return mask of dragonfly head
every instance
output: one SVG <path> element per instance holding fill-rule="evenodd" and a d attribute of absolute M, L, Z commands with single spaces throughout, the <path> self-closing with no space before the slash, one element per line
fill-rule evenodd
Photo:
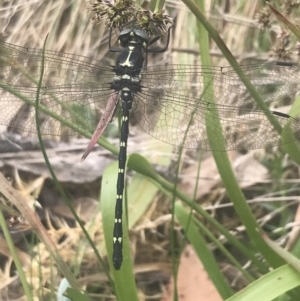
<path fill-rule="evenodd" d="M 138 46 L 145 49 L 149 46 L 149 38 L 148 36 L 143 30 L 134 28 L 129 28 L 121 31 L 118 38 L 119 43 L 122 47 L 126 48 L 131 45 Z"/>

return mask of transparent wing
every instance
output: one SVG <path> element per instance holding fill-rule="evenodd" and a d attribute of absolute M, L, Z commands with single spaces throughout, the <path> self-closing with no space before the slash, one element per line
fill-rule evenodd
<path fill-rule="evenodd" d="M 73 131 L 62 125 L 61 121 L 66 124 L 74 124 L 79 132 L 93 132 L 99 120 L 100 111 L 104 109 L 112 91 L 109 84 L 115 75 L 111 68 L 105 67 L 98 61 L 86 57 L 59 52 L 45 51 L 44 73 L 40 96 L 40 103 L 42 107 L 39 122 L 43 135 L 72 135 Z M 9 131 L 19 132 L 36 133 L 35 109 L 32 105 L 35 100 L 42 63 L 42 50 L 22 47 L 6 43 L 0 42 L 0 80 L 1 84 L 0 97 L 0 124 L 8 127 Z"/>
<path fill-rule="evenodd" d="M 233 69 L 226 67 L 216 67 L 173 65 L 161 67 L 148 67 L 143 73 L 143 91 L 138 94 L 135 109 L 135 116 L 141 127 L 153 137 L 176 146 L 183 146 L 189 148 L 200 148 L 204 150 L 210 150 L 205 123 L 205 116 L 209 116 L 210 129 L 221 143 L 222 139 L 219 133 L 221 132 L 225 138 L 225 148 L 221 144 L 215 149 L 222 151 L 233 149 L 254 149 L 288 143 L 300 138 L 300 121 L 289 116 L 272 110 L 272 113 L 283 127 L 289 124 L 289 130 L 285 129 L 281 136 L 272 126 L 264 111 L 259 110 L 255 102 L 248 93 L 245 87 Z M 300 66 L 291 64 L 281 65 L 274 63 L 265 64 L 242 66 L 243 71 L 267 103 L 271 102 L 284 104 L 287 98 L 294 99 L 296 93 L 300 91 Z M 208 90 L 204 85 L 203 76 L 214 89 L 214 95 L 209 94 Z M 221 123 L 216 122 L 219 113 Z M 211 103 L 214 98 L 215 104 Z"/>
<path fill-rule="evenodd" d="M 276 145 L 289 142 L 300 136 L 299 121 L 284 114 L 272 113 L 283 127 L 288 124 L 290 131 L 284 131 L 282 137 L 276 132 L 263 111 L 258 108 L 233 69 L 226 67 L 217 67 L 170 65 L 164 66 L 147 67 L 142 73 L 142 92 L 135 96 L 133 107 L 137 121 L 145 131 L 158 139 L 174 145 L 181 145 L 190 148 L 210 149 L 205 124 L 205 116 L 209 116 L 210 128 L 216 136 L 221 131 L 226 140 L 225 149 L 220 145 L 219 150 L 260 148 L 269 145 Z M 113 69 L 102 66 L 98 61 L 75 55 L 49 51 L 45 51 L 44 74 L 40 97 L 41 109 L 39 125 L 44 135 L 70 135 L 74 133 L 66 126 L 73 124 L 82 133 L 93 132 L 98 123 L 100 112 L 104 110 L 110 97 L 117 94 L 109 88 L 114 76 Z M 0 42 L 0 124 L 7 126 L 9 131 L 36 133 L 34 100 L 36 96 L 37 84 L 39 79 L 42 59 L 42 50 L 27 48 Z M 284 104 L 287 98 L 292 100 L 299 91 L 299 66 L 290 64 L 282 65 L 269 63 L 265 64 L 242 66 L 243 71 L 267 103 Z M 214 95 L 210 95 L 203 82 L 203 76 L 214 89 Z M 220 125 L 216 122 L 217 112 L 220 116 Z M 212 98 L 217 102 L 214 106 Z M 222 137 L 216 137 L 221 141 Z"/>

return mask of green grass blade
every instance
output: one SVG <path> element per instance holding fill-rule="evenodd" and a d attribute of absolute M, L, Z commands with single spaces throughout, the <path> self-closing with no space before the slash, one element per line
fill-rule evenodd
<path fill-rule="evenodd" d="M 60 190 L 62 190 L 62 188 L 59 183 L 53 170 L 50 163 L 45 149 L 41 135 L 39 124 L 39 98 L 44 72 L 44 66 L 45 58 L 44 54 L 47 38 L 47 36 L 44 43 L 43 52 L 42 63 L 40 77 L 37 88 L 36 98 L 35 103 L 36 115 L 36 123 L 37 133 L 42 152 L 47 166 L 52 176 L 55 183 Z M 79 285 L 69 270 L 66 265 L 58 265 L 61 269 L 62 272 L 72 287 L 79 287 Z M 61 260 L 58 261 L 58 256 L 53 257 L 57 260 L 57 262 L 61 262 Z M 71 207 L 70 203 L 67 199 L 67 204 Z M 63 191 L 62 195 L 64 196 L 64 192 Z"/>
<path fill-rule="evenodd" d="M 100 263 L 104 266 L 104 263 L 93 241 L 85 228 L 83 223 L 80 219 L 73 207 L 72 204 L 65 193 L 56 176 L 49 160 L 43 141 L 39 125 L 39 99 L 40 91 L 43 79 L 44 67 L 44 63 L 45 59 L 44 55 L 46 40 L 45 41 L 43 51 L 41 71 L 40 79 L 38 84 L 37 89 L 35 105 L 35 112 L 37 133 L 41 149 L 48 169 L 56 186 L 63 198 L 66 204 L 72 213 L 74 217 L 79 224 L 82 230 L 94 251 Z M 73 276 L 65 265 L 61 266 L 63 274 L 74 288 L 78 287 L 78 284 Z M 107 272 L 107 278 L 111 281 L 110 275 Z"/>
<path fill-rule="evenodd" d="M 185 208 L 181 204 L 177 202 L 175 205 L 175 213 L 176 217 L 182 226 L 185 231 L 185 234 L 193 246 L 193 247 L 197 254 L 210 278 L 214 284 L 220 294 L 224 299 L 228 298 L 234 294 L 230 287 L 227 281 L 221 271 L 213 255 L 207 246 L 207 243 L 198 230 L 194 222 L 193 218 L 190 220 L 190 215 Z"/>
<path fill-rule="evenodd" d="M 81 127 L 76 124 L 70 122 L 66 119 L 50 110 L 46 107 L 41 104 L 39 104 L 39 110 L 44 113 L 58 121 L 63 125 L 69 128 L 87 138 L 91 138 L 92 135 L 83 130 L 82 127 Z M 26 103 L 35 107 L 35 101 L 27 97 L 18 91 L 8 86 L 4 83 L 0 81 L 0 88 L 10 93 Z M 118 149 L 110 143 L 103 137 L 101 137 L 98 142 L 98 144 L 115 154 L 118 154 Z"/>
<path fill-rule="evenodd" d="M 207 212 L 200 206 L 195 203 L 192 199 L 188 197 L 177 188 L 174 191 L 174 184 L 167 181 L 163 177 L 159 176 L 147 160 L 143 157 L 137 154 L 132 154 L 128 161 L 128 166 L 138 172 L 144 175 L 153 179 L 158 185 L 162 187 L 161 191 L 165 193 L 165 190 L 169 192 L 169 195 L 167 195 L 171 200 L 174 194 L 186 204 L 193 209 L 199 214 L 205 218 L 205 220 L 218 230 L 221 234 L 225 236 L 228 240 L 231 243 L 259 268 L 261 272 L 267 273 L 268 267 L 263 263 L 244 245 L 240 242 L 232 235 Z M 135 157 L 139 157 L 138 159 Z"/>
<path fill-rule="evenodd" d="M 288 265 L 284 265 L 268 273 L 249 285 L 244 289 L 225 301 L 251 301 L 255 300 L 264 301 L 271 301 L 292 289 L 300 285 L 300 274 L 294 269 Z"/>
<path fill-rule="evenodd" d="M 293 160 L 297 163 L 300 164 L 300 155 L 299 151 L 298 144 L 297 142 L 290 143 L 283 145 L 283 149 L 293 158 L 298 158 L 298 160 Z M 290 116 L 295 117 L 300 116 L 300 98 L 298 95 L 292 105 L 292 107 L 289 113 Z M 283 134 L 285 130 L 289 131 L 289 124 L 288 124 L 284 127 L 283 132 Z"/>
<path fill-rule="evenodd" d="M 77 301 L 91 301 L 91 300 L 87 295 L 83 294 L 83 293 L 71 288 L 68 288 L 67 291 L 67 296 L 71 298 L 70 300 L 69 298 L 64 300 L 64 299 L 61 301 L 70 301 L 68 300 Z"/>
<path fill-rule="evenodd" d="M 32 292 L 27 281 L 23 268 L 17 253 L 11 236 L 7 227 L 5 219 L 2 210 L 0 210 L 0 225 L 4 235 L 6 241 L 15 264 L 21 282 L 26 296 L 29 301 L 33 301 L 34 300 L 32 294 Z"/>
<path fill-rule="evenodd" d="M 259 226 L 249 207 L 243 194 L 239 187 L 234 174 L 232 170 L 230 162 L 226 153 L 224 152 L 212 152 L 225 187 L 229 196 L 250 237 L 255 243 L 264 256 L 270 263 L 273 267 L 277 267 L 285 263 L 265 242 L 262 238 L 258 230 Z M 242 72 L 237 63 L 216 31 L 206 19 L 201 11 L 205 10 L 204 2 L 200 0 L 197 2 L 198 6 L 193 2 L 189 0 L 182 0 L 191 10 L 194 13 L 201 25 L 198 25 L 199 31 L 199 41 L 201 58 L 203 65 L 210 65 L 208 33 L 215 41 L 222 51 L 226 52 L 227 57 L 230 63 L 236 71 L 247 88 L 252 97 L 259 99 L 259 106 L 263 109 L 267 110 L 267 108 L 260 96 L 254 89 Z M 215 144 L 219 145 L 223 142 L 221 140 L 216 141 L 216 133 L 210 128 L 211 120 L 209 114 L 206 114 L 206 123 L 209 142 L 213 150 Z M 267 113 L 271 123 L 281 132 L 281 128 L 277 121 L 272 114 Z M 208 86 L 210 95 L 214 95 L 212 85 Z M 214 118 L 213 123 L 218 125 L 219 121 Z M 204 84 L 209 85 L 209 81 Z M 218 133 L 218 137 L 223 135 Z"/>
<path fill-rule="evenodd" d="M 128 213 L 129 217 L 128 224 L 128 228 L 131 229 L 144 215 L 149 206 L 153 200 L 159 189 L 146 177 L 140 174 L 136 174 L 132 179 L 129 186 L 127 190 L 128 198 Z"/>
<path fill-rule="evenodd" d="M 274 13 L 278 20 L 279 20 L 285 24 L 295 35 L 298 39 L 299 41 L 300 39 L 300 32 L 299 27 L 298 27 L 291 22 L 273 6 L 272 4 L 268 3 L 267 4 L 272 11 Z"/>
<path fill-rule="evenodd" d="M 292 254 L 278 245 L 277 243 L 272 241 L 266 236 L 264 238 L 270 247 L 284 259 L 286 263 L 290 264 L 294 269 L 298 271 L 299 275 L 300 273 L 300 260 Z"/>
<path fill-rule="evenodd" d="M 267 105 L 263 100 L 261 96 L 255 89 L 251 83 L 245 75 L 235 59 L 217 32 L 205 17 L 203 13 L 204 6 L 200 9 L 194 1 L 190 0 L 182 0 L 188 7 L 206 30 L 207 31 L 202 31 L 203 36 L 201 36 L 202 41 L 205 41 L 204 37 L 208 34 L 214 41 L 222 52 L 225 57 L 236 72 L 247 89 L 252 98 L 254 99 L 260 109 L 263 110 L 270 122 L 280 135 L 282 131 L 282 128 L 274 116 L 270 112 Z M 300 165 L 300 155 L 299 157 L 300 150 L 300 146 L 295 139 L 294 143 L 298 150 L 298 154 L 295 154 L 295 152 L 289 153 L 290 157 L 296 162 Z M 209 48 L 201 44 L 202 49 L 205 49 L 206 47 L 209 52 Z M 201 62 L 204 64 L 210 61 L 206 61 L 206 60 Z M 201 56 L 203 51 L 201 50 Z"/>

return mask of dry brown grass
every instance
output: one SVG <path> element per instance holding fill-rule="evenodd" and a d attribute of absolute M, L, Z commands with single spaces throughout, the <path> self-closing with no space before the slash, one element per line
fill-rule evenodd
<path fill-rule="evenodd" d="M 3 3 L 1 9 L 0 26 L 6 42 L 34 48 L 42 48 L 45 37 L 49 33 L 47 48 L 52 50 L 73 53 L 100 59 L 108 53 L 108 31 L 103 26 L 90 22 L 85 0 L 60 1 L 54 0 L 37 1 L 29 0 L 17 0 Z M 141 299 L 148 300 L 146 296 L 157 296 L 151 300 L 161 300 L 162 289 L 169 280 L 171 274 L 170 261 L 170 214 L 171 206 L 169 200 L 158 194 L 146 212 L 133 228 L 131 233 L 132 251 L 137 264 L 136 269 L 138 285 L 141 289 Z M 79 281 L 84 287 L 88 285 L 96 290 L 102 297 L 97 296 L 94 300 L 106 300 L 111 297 L 109 284 L 104 276 L 92 250 L 87 244 L 80 228 L 74 221 L 55 193 L 53 203 L 48 203 L 43 218 L 49 235 L 56 243 L 62 257 L 78 274 Z M 208 13 L 213 24 L 217 28 L 228 47 L 237 58 L 243 63 L 253 60 L 265 60 L 270 56 L 262 50 L 258 41 L 261 34 L 254 18 L 256 13 L 261 7 L 261 1 L 255 0 L 238 5 L 239 1 L 225 1 L 211 2 Z M 201 170 L 202 180 L 196 181 L 197 162 L 195 153 L 186 152 L 183 158 L 180 179 L 182 188 L 188 195 L 193 195 L 194 185 L 200 185 L 196 201 L 207 207 L 229 229 L 235 229 L 240 226 L 228 201 L 217 172 L 213 167 L 209 154 L 203 161 L 208 163 L 205 169 Z M 190 13 L 180 2 L 170 1 L 168 6 L 176 18 L 176 25 L 173 32 L 172 42 L 168 52 L 162 55 L 153 56 L 149 59 L 151 63 L 159 63 L 172 60 L 177 63 L 198 63 L 196 24 Z M 83 209 L 84 202 L 96 209 L 100 185 L 100 180 L 80 185 L 66 183 L 65 188 L 69 190 L 73 202 L 86 224 L 96 245 L 101 245 L 103 241 L 101 226 L 101 215 L 97 212 L 93 216 L 87 208 Z M 60 276 L 47 249 L 40 243 L 33 246 L 27 271 L 28 279 L 36 296 L 42 291 L 47 293 L 54 289 L 50 285 L 54 278 L 55 285 L 59 283 Z M 266 171 L 262 165 L 253 160 L 253 156 L 260 156 L 263 151 L 257 151 L 245 164 L 240 172 L 239 177 L 249 200 L 272 188 L 272 181 L 266 179 Z M 2 301 L 23 296 L 16 276 L 10 276 L 13 269 L 12 263 L 6 256 L 2 261 L 2 268 L 0 272 Z M 140 135 L 131 140 L 130 152 L 144 153 L 152 163 L 157 156 L 166 156 L 172 162 L 176 161 L 176 154 L 160 154 L 157 144 L 146 143 L 147 136 Z M 226 65 L 226 61 L 212 42 L 211 51 L 216 65 Z M 240 155 L 232 152 L 232 162 L 237 165 L 236 170 L 240 167 Z M 278 27 L 275 23 L 271 30 L 270 46 L 275 39 L 275 33 Z M 23 181 L 32 184 L 27 173 L 23 173 Z M 183 238 L 178 227 L 176 232 L 179 243 Z M 263 218 L 263 211 L 258 207 L 257 218 Z M 204 195 L 200 191 L 202 186 L 210 186 Z M 48 181 L 40 183 L 39 191 L 50 182 Z M 230 209 L 224 210 L 217 210 L 225 204 Z M 249 171 L 248 167 L 252 166 L 257 163 L 255 170 Z M 25 188 L 19 184 L 19 190 L 24 192 Z M 294 168 L 289 177 L 296 172 Z M 17 287 L 19 292 L 13 294 Z M 11 169 L 6 174 L 12 174 Z M 258 174 L 258 168 L 262 168 Z"/>

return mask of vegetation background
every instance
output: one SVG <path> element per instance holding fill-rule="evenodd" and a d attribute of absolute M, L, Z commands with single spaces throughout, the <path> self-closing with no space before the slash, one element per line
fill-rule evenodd
<path fill-rule="evenodd" d="M 230 193 L 225 189 L 214 158 L 210 152 L 184 151 L 178 154 L 178 150 L 150 137 L 133 124 L 130 131 L 129 154 L 138 153 L 156 166 L 156 170 L 183 192 L 186 197 L 182 197 L 155 176 L 145 168 L 138 173 L 129 171 L 127 188 L 130 237 L 130 248 L 134 264 L 132 271 L 125 268 L 117 274 L 113 272 L 114 282 L 108 272 L 107 259 L 103 266 L 54 184 L 39 152 L 34 151 L 0 155 L 2 171 L 21 195 L 22 202 L 32 205 L 37 199 L 41 207 L 36 209 L 47 231 L 32 226 L 23 207 L 14 208 L 13 215 L 8 208 L 11 200 L 3 199 L 3 210 L 30 289 L 24 292 L 24 283 L 20 279 L 5 240 L 1 240 L 1 299 L 6 300 L 30 300 L 29 294 L 35 300 L 56 300 L 56 292 L 63 277 L 61 271 L 67 272 L 57 258 L 67 265 L 76 281 L 77 288 L 83 288 L 92 300 L 173 300 L 176 290 L 180 300 L 225 300 L 274 268 L 274 261 L 266 257 L 246 230 L 243 219 L 234 209 Z M 0 25 L 3 41 L 32 48 L 42 48 L 48 33 L 47 49 L 92 57 L 113 66 L 115 55 L 108 52 L 108 29 L 102 24 L 92 23 L 86 2 L 82 0 L 24 1 L 2 1 L 0 12 Z M 276 148 L 250 151 L 245 154 L 234 151 L 228 152 L 231 164 L 246 201 L 245 206 L 250 206 L 252 214 L 269 237 L 299 258 L 298 233 L 299 167 L 289 158 L 281 147 Z M 225 1 L 205 1 L 206 15 L 234 56 L 241 65 L 279 59 L 297 60 L 298 51 L 295 37 L 272 15 L 268 24 L 268 11 L 261 11 L 265 5 L 264 1 Z M 52 163 L 55 157 L 59 162 L 54 165 L 54 169 L 75 210 L 85 225 L 97 250 L 106 258 L 106 251 L 101 223 L 113 220 L 113 213 L 102 216 L 98 200 L 109 199 L 103 190 L 105 180 L 115 189 L 115 168 L 110 165 L 118 159 L 114 154 L 100 147 L 96 149 L 81 167 L 75 165 L 88 140 L 71 141 L 70 148 L 61 150 L 61 144 L 53 151 L 48 152 Z M 149 56 L 149 65 L 170 63 L 183 64 L 200 64 L 199 47 L 199 33 L 195 17 L 181 1 L 166 1 L 166 10 L 175 20 L 170 47 L 166 53 Z M 214 42 L 210 39 L 209 44 L 213 65 L 228 65 L 227 60 Z M 289 1 L 272 1 L 273 5 L 292 20 L 297 16 L 297 10 L 288 11 L 288 4 L 297 9 Z M 279 111 L 289 112 L 295 94 L 284 100 L 277 100 L 269 105 Z M 267 288 L 263 287 L 256 291 L 260 300 L 270 300 L 267 296 L 276 291 L 275 282 Z M 113 145 L 118 146 L 118 124 L 112 124 L 106 134 Z M 131 155 L 128 160 L 135 170 L 148 165 L 141 156 Z M 299 300 L 297 289 L 291 293 L 282 296 L 275 300 Z M 16 224 L 10 222 L 12 215 L 18 217 L 23 215 L 27 218 Z M 185 202 L 185 206 L 175 203 L 175 196 Z M 194 224 L 191 234 L 185 222 Z M 33 234 L 32 227 L 45 239 Z M 193 207 L 195 213 L 192 219 L 189 213 Z M 114 199 L 113 195 L 110 210 L 114 210 Z M 47 245 L 48 237 L 55 243 Z M 243 204 L 243 198 L 236 201 Z M 208 212 L 211 219 L 202 212 Z M 201 210 L 193 204 L 201 205 Z M 130 260 L 125 255 L 125 262 Z"/>

